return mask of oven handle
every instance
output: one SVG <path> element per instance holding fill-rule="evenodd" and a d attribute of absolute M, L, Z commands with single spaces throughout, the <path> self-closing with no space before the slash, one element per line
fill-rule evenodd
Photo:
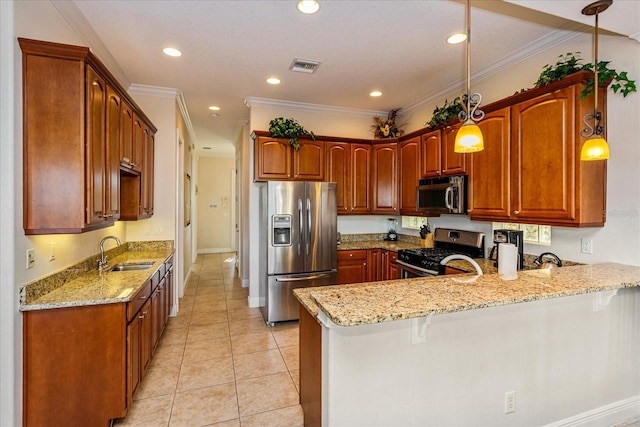
<path fill-rule="evenodd" d="M 454 210 L 453 203 L 453 189 L 450 185 L 445 191 L 445 203 L 446 207 L 450 210 Z"/>
<path fill-rule="evenodd" d="M 438 275 L 438 273 L 434 271 L 421 268 L 422 267 L 416 267 L 418 266 L 408 264 L 398 259 L 397 264 L 402 266 L 403 268 L 404 266 L 406 270 L 424 274 L 426 276 L 434 276 Z"/>

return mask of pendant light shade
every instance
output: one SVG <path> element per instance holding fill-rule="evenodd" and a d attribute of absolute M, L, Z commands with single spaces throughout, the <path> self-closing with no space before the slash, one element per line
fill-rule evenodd
<path fill-rule="evenodd" d="M 606 141 L 601 135 L 593 135 L 585 141 L 582 147 L 581 154 L 581 160 L 585 161 L 596 160 L 604 160 L 609 158 L 610 156 L 608 143 Z"/>
<path fill-rule="evenodd" d="M 471 23 L 470 4 L 470 0 L 467 0 L 466 13 L 466 29 L 467 33 L 466 44 L 466 59 L 467 83 L 466 92 L 462 97 L 462 110 L 457 116 L 464 124 L 459 128 L 455 138 L 454 151 L 457 153 L 470 153 L 484 150 L 483 137 L 480 129 L 475 122 L 484 119 L 484 112 L 478 109 L 482 99 L 479 93 L 471 93 L 471 45 L 471 33 L 470 29 Z"/>
<path fill-rule="evenodd" d="M 455 140 L 454 149 L 455 153 L 470 153 L 484 150 L 483 136 L 480 128 L 472 120 L 468 119 L 458 130 Z"/>
<path fill-rule="evenodd" d="M 598 14 L 606 10 L 612 3 L 612 0 L 599 0 L 583 8 L 582 14 L 590 16 L 595 14 L 594 41 L 593 51 L 594 59 L 594 81 L 593 85 L 594 91 L 594 110 L 593 114 L 586 114 L 583 120 L 585 124 L 586 128 L 581 131 L 581 136 L 588 138 L 584 143 L 581 150 L 581 161 L 605 160 L 610 157 L 609 148 L 608 144 L 604 137 L 604 128 L 601 124 L 602 115 L 598 110 L 598 104 L 599 78 L 598 69 L 599 65 L 598 60 Z M 588 123 L 592 121 L 594 122 L 593 127 Z"/>

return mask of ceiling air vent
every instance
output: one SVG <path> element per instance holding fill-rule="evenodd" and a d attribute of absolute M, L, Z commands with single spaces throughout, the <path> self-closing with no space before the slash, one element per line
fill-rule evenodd
<path fill-rule="evenodd" d="M 321 63 L 320 61 L 309 60 L 303 59 L 294 59 L 289 69 L 295 72 L 310 73 L 314 73 Z"/>

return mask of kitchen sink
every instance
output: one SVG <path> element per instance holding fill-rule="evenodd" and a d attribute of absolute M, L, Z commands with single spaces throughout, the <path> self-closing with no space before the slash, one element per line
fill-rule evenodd
<path fill-rule="evenodd" d="M 141 262 L 139 263 L 123 263 L 114 265 L 109 271 L 123 271 L 144 270 L 149 269 L 153 264 L 153 262 Z"/>

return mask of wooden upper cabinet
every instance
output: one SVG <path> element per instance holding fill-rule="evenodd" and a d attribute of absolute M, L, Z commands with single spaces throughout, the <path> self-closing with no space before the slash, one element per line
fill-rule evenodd
<path fill-rule="evenodd" d="M 371 157 L 372 149 L 371 145 L 363 144 L 351 144 L 351 159 L 350 167 L 351 179 L 350 206 L 349 213 L 354 214 L 366 214 L 371 213 L 371 169 Z"/>
<path fill-rule="evenodd" d="M 300 146 L 300 150 L 293 150 L 293 176 L 295 180 L 312 181 L 323 181 L 325 176 L 325 149 L 326 145 L 324 141 L 310 140 L 299 140 Z"/>
<path fill-rule="evenodd" d="M 468 212 L 472 220 L 488 219 L 493 220 L 508 220 L 510 216 L 510 129 L 511 120 L 510 115 L 509 107 L 487 114 L 483 120 L 478 123 L 484 138 L 484 151 L 472 153 L 469 157 L 468 204 Z"/>
<path fill-rule="evenodd" d="M 454 126 L 448 127 L 442 130 L 442 175 L 452 176 L 453 175 L 461 175 L 466 173 L 466 158 L 465 154 L 457 153 L 454 152 L 455 144 L 455 137 L 457 132 L 461 125 L 459 124 Z"/>
<path fill-rule="evenodd" d="M 141 215 L 140 219 L 149 217 L 153 215 L 154 201 L 154 165 L 155 143 L 155 138 L 151 129 L 145 125 L 143 131 L 143 167 L 141 175 L 141 184 L 142 198 Z"/>
<path fill-rule="evenodd" d="M 87 217 L 87 224 L 102 223 L 106 218 L 106 189 L 108 181 L 106 175 L 105 115 L 107 94 L 106 93 L 106 81 L 98 75 L 92 67 L 87 66 L 86 74 L 87 86 L 86 94 L 87 98 L 86 134 L 87 142 L 87 192 L 88 196 Z"/>
<path fill-rule="evenodd" d="M 255 165 L 254 176 L 254 181 L 279 180 L 290 180 L 292 177 L 292 148 L 288 139 L 280 139 L 260 136 L 255 139 L 255 146 L 254 161 Z"/>
<path fill-rule="evenodd" d="M 372 194 L 372 204 L 371 213 L 379 214 L 398 214 L 398 180 L 397 157 L 397 143 L 374 144 L 371 149 L 371 170 Z"/>
<path fill-rule="evenodd" d="M 420 178 L 421 172 L 420 173 L 421 158 L 420 153 L 421 137 L 418 136 L 402 142 L 398 146 L 398 158 L 399 184 L 399 205 L 400 213 L 409 215 L 413 214 L 417 214 L 416 207 L 416 187 Z"/>
<path fill-rule="evenodd" d="M 144 149 L 145 127 L 143 120 L 136 114 L 134 112 L 133 121 L 133 134 L 132 139 L 133 143 L 132 148 L 132 156 L 130 164 L 131 164 L 133 170 L 138 171 L 142 171 L 142 164 L 144 161 Z"/>
<path fill-rule="evenodd" d="M 441 176 L 442 164 L 441 148 L 442 142 L 441 131 L 438 129 L 425 134 L 421 136 L 421 176 L 424 178 L 432 178 Z"/>
<path fill-rule="evenodd" d="M 105 212 L 107 216 L 115 220 L 119 219 L 120 213 L 120 167 L 121 155 L 120 151 L 121 139 L 121 113 L 122 101 L 120 96 L 112 86 L 107 85 L 106 132 L 106 177 L 107 183 L 105 191 L 105 195 L 106 207 Z"/>
<path fill-rule="evenodd" d="M 120 147 L 121 157 L 120 161 L 122 166 L 129 168 L 134 171 L 140 172 L 140 164 L 139 159 L 136 159 L 137 152 L 135 152 L 134 143 L 134 137 L 135 133 L 134 126 L 134 117 L 133 108 L 128 103 L 123 101 L 121 108 L 121 138 Z M 136 117 L 137 129 L 141 129 L 141 121 Z"/>
<path fill-rule="evenodd" d="M 512 133 L 513 167 L 512 183 L 513 199 L 513 214 L 518 218 L 535 220 L 539 218 L 555 220 L 574 220 L 576 213 L 575 199 L 576 195 L 575 180 L 576 155 L 575 100 L 575 87 L 569 87 L 512 106 L 514 129 Z"/>
<path fill-rule="evenodd" d="M 326 171 L 325 176 L 327 182 L 335 182 L 337 185 L 337 200 L 336 204 L 338 214 L 344 214 L 349 212 L 351 206 L 350 202 L 351 192 L 351 177 L 350 170 L 351 164 L 350 160 L 351 156 L 351 144 L 342 142 L 328 142 L 326 145 Z"/>

